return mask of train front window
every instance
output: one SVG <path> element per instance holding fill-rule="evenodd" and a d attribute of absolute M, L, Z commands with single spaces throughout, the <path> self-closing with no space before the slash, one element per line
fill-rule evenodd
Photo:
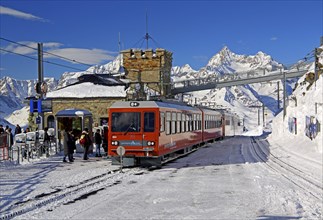
<path fill-rule="evenodd" d="M 115 112 L 113 113 L 112 114 L 112 121 L 111 125 L 112 125 L 111 131 L 114 132 L 140 132 L 140 126 L 141 128 L 140 120 L 141 122 L 140 112 Z"/>
<path fill-rule="evenodd" d="M 145 112 L 144 115 L 144 132 L 154 132 L 155 128 L 155 113 L 153 112 Z"/>

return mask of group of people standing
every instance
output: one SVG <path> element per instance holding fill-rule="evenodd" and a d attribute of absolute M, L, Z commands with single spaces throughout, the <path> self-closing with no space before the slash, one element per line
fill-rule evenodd
<path fill-rule="evenodd" d="M 67 162 L 67 158 L 69 162 L 73 162 L 74 160 L 73 156 L 74 152 L 76 149 L 76 140 L 79 139 L 79 143 L 83 148 L 84 149 L 83 160 L 87 160 L 89 159 L 88 155 L 90 147 L 94 143 L 96 148 L 96 152 L 95 156 L 98 157 L 102 157 L 100 149 L 103 142 L 104 144 L 104 139 L 101 134 L 101 130 L 97 129 L 94 135 L 94 140 L 90 137 L 88 128 L 85 128 L 82 132 L 80 136 L 78 136 L 76 130 L 70 131 L 67 129 L 64 130 L 62 134 L 63 140 L 64 153 L 63 162 Z"/>

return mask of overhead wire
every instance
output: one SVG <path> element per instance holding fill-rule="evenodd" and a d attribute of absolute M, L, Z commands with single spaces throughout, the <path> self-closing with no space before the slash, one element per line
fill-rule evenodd
<path fill-rule="evenodd" d="M 75 63 L 81 64 L 89 67 L 92 67 L 92 65 L 81 62 L 74 59 L 72 59 L 62 56 L 46 51 L 43 50 L 42 52 L 46 54 L 49 54 L 56 57 L 66 60 L 71 61 Z M 39 48 L 35 48 L 28 45 L 24 44 L 14 41 L 1 37 L 0 38 L 0 39 L 8 42 L 16 44 L 22 46 L 32 49 L 37 51 L 38 49 Z"/>
<path fill-rule="evenodd" d="M 73 67 L 62 64 L 56 63 L 57 62 L 52 62 L 47 60 L 43 60 L 43 62 L 54 65 L 71 69 L 85 72 L 92 73 L 94 73 L 89 71 Z M 60 58 L 66 60 L 72 61 L 72 62 L 88 66 L 88 67 L 92 67 L 92 65 L 87 64 L 77 61 L 73 59 L 68 58 L 52 53 L 47 51 L 43 51 L 43 53 L 49 54 Z M 1 37 L 0 38 L 0 39 L 8 42 L 16 44 L 22 46 L 38 51 L 38 48 L 31 47 L 31 46 L 14 41 Z M 38 59 L 30 56 L 12 51 L 7 50 L 2 48 L 0 48 L 3 51 L 14 54 L 31 59 L 35 60 L 39 60 Z"/>
<path fill-rule="evenodd" d="M 43 60 L 43 62 L 54 65 L 76 70 L 90 73 L 94 73 L 86 70 L 85 70 L 69 66 L 62 64 L 57 63 L 46 60 Z M 0 49 L 0 50 L 10 53 L 18 55 L 24 57 L 35 60 L 36 60 L 37 62 L 38 58 L 33 57 L 22 54 L 15 52 L 11 51 L 1 48 Z"/>

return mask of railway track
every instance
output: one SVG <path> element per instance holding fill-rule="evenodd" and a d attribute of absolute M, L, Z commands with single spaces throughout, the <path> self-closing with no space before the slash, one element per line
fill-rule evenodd
<path fill-rule="evenodd" d="M 142 175 L 145 171 L 144 169 L 136 168 L 131 168 L 133 169 L 113 170 L 108 172 L 82 181 L 76 184 L 71 185 L 62 187 L 57 187 L 48 192 L 40 194 L 26 200 L 18 202 L 12 205 L 9 209 L 10 210 L 5 212 L 0 215 L 0 220 L 11 219 L 20 216 L 36 209 L 40 209 L 50 211 L 61 205 L 67 205 L 86 198 L 100 191 L 113 186 L 121 183 L 123 179 L 124 179 L 131 175 Z"/>
<path fill-rule="evenodd" d="M 320 204 L 322 201 L 322 193 L 323 189 L 321 180 L 312 175 L 309 175 L 306 171 L 302 170 L 300 166 L 296 166 L 284 161 L 284 159 L 279 157 L 271 152 L 262 145 L 259 140 L 253 137 L 251 140 L 251 152 L 253 156 L 263 162 L 267 167 L 273 171 L 282 175 L 286 179 L 301 189 L 305 193 L 316 199 Z"/>

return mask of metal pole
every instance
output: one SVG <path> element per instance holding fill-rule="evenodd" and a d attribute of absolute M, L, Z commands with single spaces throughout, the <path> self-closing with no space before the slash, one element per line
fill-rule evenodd
<path fill-rule="evenodd" d="M 260 108 L 258 108 L 258 127 L 260 124 Z"/>
<path fill-rule="evenodd" d="M 318 64 L 318 51 L 316 47 L 315 50 L 315 64 L 314 68 L 315 78 L 315 89 L 316 87 L 316 82 L 318 78 L 318 70 L 317 72 Z"/>
<path fill-rule="evenodd" d="M 43 67 L 43 45 L 42 43 L 38 43 L 38 80 L 39 86 L 41 86 L 44 80 Z M 43 118 L 44 114 L 42 112 L 38 112 L 38 114 L 42 119 L 39 125 L 38 129 L 41 130 L 44 128 L 44 122 Z M 40 98 L 38 99 L 42 100 L 43 98 L 43 93 L 40 88 Z"/>
<path fill-rule="evenodd" d="M 42 43 L 38 43 L 38 83 L 41 85 L 43 81 L 44 78 L 43 73 L 43 45 Z M 43 97 L 43 95 L 41 91 L 40 93 L 40 99 L 44 98 Z"/>
<path fill-rule="evenodd" d="M 263 127 L 265 127 L 265 108 L 264 103 L 262 103 L 262 107 L 263 117 Z"/>
<path fill-rule="evenodd" d="M 278 97 L 277 97 L 278 111 L 280 108 L 280 96 L 279 92 L 280 90 L 279 85 L 279 81 L 277 81 L 277 93 Z"/>

